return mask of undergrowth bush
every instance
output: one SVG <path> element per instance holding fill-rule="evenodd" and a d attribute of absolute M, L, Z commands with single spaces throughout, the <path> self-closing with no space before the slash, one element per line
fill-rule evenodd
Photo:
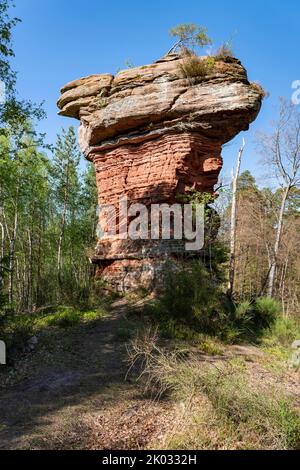
<path fill-rule="evenodd" d="M 253 320 L 257 328 L 268 328 L 272 326 L 281 312 L 281 307 L 279 303 L 275 299 L 267 297 L 263 297 L 256 299 L 253 309 L 254 311 Z"/>
<path fill-rule="evenodd" d="M 163 281 L 164 289 L 159 299 L 147 309 L 153 319 L 157 320 L 163 330 L 167 334 L 183 339 L 189 336 L 192 337 L 195 332 L 214 333 L 219 329 L 220 322 L 224 316 L 224 309 L 222 303 L 222 295 L 219 280 L 200 262 L 196 261 L 186 265 L 182 265 L 180 271 L 171 267 L 165 272 Z"/>
<path fill-rule="evenodd" d="M 278 316 L 275 321 L 270 328 L 266 330 L 263 339 L 263 344 L 269 346 L 278 346 L 289 349 L 294 340 L 300 339 L 300 326 L 295 319 L 281 316 Z"/>
<path fill-rule="evenodd" d="M 266 297 L 260 297 L 251 302 L 247 301 L 242 302 L 233 308 L 228 322 L 224 329 L 227 330 L 227 339 L 233 342 L 239 340 L 251 340 L 252 342 L 259 341 L 274 324 L 279 316 L 280 316 L 281 308 L 280 304 L 274 299 Z"/>
<path fill-rule="evenodd" d="M 165 274 L 162 293 L 158 299 L 145 307 L 144 311 L 159 327 L 162 334 L 167 337 L 182 340 L 198 340 L 200 334 L 206 334 L 216 336 L 225 341 L 231 343 L 247 340 L 253 342 L 257 341 L 269 330 L 279 317 L 281 308 L 276 300 L 269 298 L 259 298 L 251 302 L 243 302 L 236 306 L 231 301 L 223 292 L 223 279 L 221 269 L 217 273 L 209 269 L 200 261 L 194 261 L 187 264 L 182 264 L 180 268 L 175 269 L 170 267 Z"/>
<path fill-rule="evenodd" d="M 1 316 L 0 323 L 0 338 L 5 342 L 7 349 L 7 356 L 9 357 L 14 351 L 18 351 L 22 350 L 25 346 L 30 337 L 32 337 L 34 333 L 34 321 L 31 315 L 25 314 L 15 314 L 11 311 L 9 315 L 6 311 L 6 314 Z"/>

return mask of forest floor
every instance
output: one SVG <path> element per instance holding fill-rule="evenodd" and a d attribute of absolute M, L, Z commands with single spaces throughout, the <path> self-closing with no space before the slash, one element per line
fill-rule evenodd
<path fill-rule="evenodd" d="M 137 383 L 134 373 L 126 377 L 128 368 L 126 342 L 128 340 L 126 318 L 126 305 L 118 300 L 110 313 L 94 321 L 65 328 L 48 327 L 37 335 L 38 342 L 34 349 L 0 375 L 0 449 L 133 449 L 164 448 L 171 435 L 176 434 L 180 421 L 180 404 L 167 396 L 156 399 L 144 393 L 143 387 Z M 261 382 L 271 383 L 285 390 L 293 399 L 296 406 L 300 408 L 299 374 L 277 365 L 262 350 L 251 346 L 227 346 L 222 353 L 215 356 L 205 354 L 199 355 L 201 361 L 226 361 L 235 358 L 243 361 L 253 377 Z"/>

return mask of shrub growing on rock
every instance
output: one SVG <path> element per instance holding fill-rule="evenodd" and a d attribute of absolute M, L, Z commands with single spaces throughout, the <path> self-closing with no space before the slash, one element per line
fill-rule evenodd
<path fill-rule="evenodd" d="M 232 46 L 231 46 L 230 42 L 225 42 L 225 43 L 221 45 L 221 47 L 217 50 L 216 55 L 215 54 L 216 59 L 225 59 L 229 57 L 234 57 L 234 54 L 232 50 Z"/>
<path fill-rule="evenodd" d="M 198 81 L 202 81 L 213 70 L 215 63 L 214 57 L 200 57 L 189 51 L 187 51 L 183 54 L 183 58 L 180 63 L 179 68 L 180 77 L 189 79 L 192 83 L 196 83 Z"/>
<path fill-rule="evenodd" d="M 179 48 L 182 50 L 190 49 L 196 46 L 203 47 L 212 44 L 212 40 L 208 37 L 207 33 L 207 29 L 201 26 L 198 26 L 192 23 L 193 24 L 181 24 L 173 28 L 169 32 L 169 34 L 178 40 L 168 53 L 170 53 Z"/>

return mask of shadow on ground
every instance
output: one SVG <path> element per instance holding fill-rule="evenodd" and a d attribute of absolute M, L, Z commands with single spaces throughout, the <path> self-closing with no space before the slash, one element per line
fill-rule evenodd
<path fill-rule="evenodd" d="M 44 449 L 75 448 L 79 449 L 91 447 L 91 433 L 89 427 L 93 421 L 102 419 L 115 408 L 115 415 L 112 419 L 117 419 L 118 412 L 122 416 L 134 409 L 134 414 L 142 407 L 146 399 L 139 391 L 133 378 L 125 379 L 127 369 L 125 340 L 118 336 L 120 321 L 120 311 L 91 324 L 65 330 L 53 330 L 44 334 L 36 351 L 25 358 L 16 370 L 10 370 L 11 375 L 17 374 L 19 378 L 16 383 L 7 386 L 0 394 L 0 449 Z M 100 441 L 92 444 L 94 448 L 103 448 L 104 444 Z M 107 445 L 114 445 L 107 439 Z"/>

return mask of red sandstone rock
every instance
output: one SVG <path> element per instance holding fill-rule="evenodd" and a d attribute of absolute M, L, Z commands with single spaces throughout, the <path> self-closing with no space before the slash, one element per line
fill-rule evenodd
<path fill-rule="evenodd" d="M 216 60 L 214 67 L 205 77 L 182 78 L 179 65 L 183 59 L 177 55 L 169 55 L 153 64 L 123 71 L 115 75 L 95 75 L 74 81 L 66 85 L 58 102 L 60 114 L 80 119 L 79 142 L 86 157 L 96 165 L 99 204 L 114 204 L 117 208 L 121 195 L 127 195 L 129 202 L 142 202 L 148 206 L 152 203 L 175 202 L 178 195 L 194 190 L 212 193 L 222 166 L 221 150 L 223 145 L 241 131 L 246 130 L 257 115 L 261 106 L 262 92 L 259 86 L 249 84 L 245 70 L 237 59 Z M 122 240 L 117 235 L 98 243 L 94 260 L 100 265 L 99 272 L 120 290 L 125 290 L 153 277 L 155 272 L 161 268 L 162 260 L 179 251 L 178 244 L 164 241 L 147 242 Z"/>

